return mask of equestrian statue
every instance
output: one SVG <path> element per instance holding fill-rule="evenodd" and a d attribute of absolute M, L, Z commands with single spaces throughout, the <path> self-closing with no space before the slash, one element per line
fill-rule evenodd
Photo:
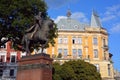
<path fill-rule="evenodd" d="M 45 19 L 42 17 L 42 13 L 40 11 L 39 14 L 35 16 L 35 21 L 34 25 L 29 28 L 30 29 L 25 30 L 25 33 L 22 40 L 23 49 L 26 51 L 27 55 L 30 55 L 31 54 L 30 50 L 32 46 L 33 47 L 34 44 L 39 44 L 41 48 L 41 52 L 42 54 L 45 47 L 48 43 L 49 39 L 50 30 L 52 30 L 54 25 L 54 21 L 51 19 Z"/>

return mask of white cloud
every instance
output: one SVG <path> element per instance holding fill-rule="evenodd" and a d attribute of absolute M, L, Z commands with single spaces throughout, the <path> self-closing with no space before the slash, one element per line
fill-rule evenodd
<path fill-rule="evenodd" d="M 76 12 L 72 14 L 71 17 L 72 18 L 79 20 L 81 22 L 88 22 L 88 20 L 84 13 L 80 12 Z"/>
<path fill-rule="evenodd" d="M 114 11 L 115 12 L 120 9 L 120 4 L 116 5 L 111 6 L 113 7 L 107 7 L 108 12 L 109 11 L 113 11 L 112 12 Z"/>
<path fill-rule="evenodd" d="M 78 20 L 81 22 L 86 22 L 87 24 L 88 20 L 84 13 L 80 12 L 74 12 L 76 13 L 72 13 L 71 18 Z M 59 16 L 55 19 L 53 19 L 55 22 L 56 23 L 61 19 L 63 19 L 64 17 L 64 19 L 68 17 L 66 16 Z"/>
<path fill-rule="evenodd" d="M 119 22 L 120 14 L 120 4 L 116 4 L 118 5 L 114 5 L 110 7 L 107 7 L 105 13 L 102 15 L 105 17 L 102 18 L 102 22 L 106 22 L 109 24 L 107 25 L 112 25 L 111 29 L 110 27 L 109 30 L 111 33 L 120 33 L 120 20 Z"/>
<path fill-rule="evenodd" d="M 104 13 L 104 17 L 102 19 L 103 22 L 112 20 L 117 19 L 118 19 L 119 16 L 120 18 L 120 4 L 116 5 L 114 5 L 110 7 L 108 7 L 106 8 L 106 12 Z"/>
<path fill-rule="evenodd" d="M 103 22 L 111 20 L 117 17 L 114 15 L 110 15 L 112 16 L 105 16 L 104 19 L 103 17 L 101 21 Z"/>
<path fill-rule="evenodd" d="M 68 17 L 64 16 L 59 16 L 55 19 L 53 19 L 55 22 L 56 24 L 59 20 L 60 22 L 60 19 L 66 19 Z"/>
<path fill-rule="evenodd" d="M 116 23 L 118 24 L 114 24 L 112 28 L 109 30 L 113 33 L 120 33 L 120 23 Z"/>

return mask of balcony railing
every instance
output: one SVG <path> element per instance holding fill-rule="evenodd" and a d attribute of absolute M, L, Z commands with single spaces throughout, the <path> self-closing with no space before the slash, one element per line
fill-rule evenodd
<path fill-rule="evenodd" d="M 2 79 L 0 79 L 1 80 L 16 80 L 16 77 L 14 76 L 9 76 L 7 77 L 7 76 Z"/>
<path fill-rule="evenodd" d="M 4 62 L 0 62 L 0 66 L 3 66 L 4 64 L 4 66 L 8 63 Z"/>
<path fill-rule="evenodd" d="M 109 49 L 108 45 L 103 45 L 103 49 L 108 50 Z"/>
<path fill-rule="evenodd" d="M 71 60 L 82 59 L 83 56 L 81 55 L 79 56 L 69 55 L 67 56 L 63 56 L 60 58 L 56 57 L 52 59 L 56 60 Z"/>

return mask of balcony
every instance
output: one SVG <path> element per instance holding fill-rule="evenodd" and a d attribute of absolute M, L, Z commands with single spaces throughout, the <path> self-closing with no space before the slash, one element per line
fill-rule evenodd
<path fill-rule="evenodd" d="M 106 52 L 109 48 L 108 45 L 103 45 L 102 49 L 103 48 Z"/>

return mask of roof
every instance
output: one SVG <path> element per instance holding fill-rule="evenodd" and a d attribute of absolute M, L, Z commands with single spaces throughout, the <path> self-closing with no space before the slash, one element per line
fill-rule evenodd
<path fill-rule="evenodd" d="M 102 27 L 99 16 L 98 15 L 94 10 L 92 13 L 91 19 L 91 23 L 90 26 L 93 27 Z"/>
<path fill-rule="evenodd" d="M 87 24 L 83 24 L 78 21 L 71 18 L 69 18 L 63 19 L 65 18 L 61 19 L 60 20 L 57 24 L 58 30 L 62 30 L 73 31 L 84 31 L 84 29 L 86 26 L 90 26 Z"/>
<path fill-rule="evenodd" d="M 91 20 L 90 24 L 85 23 L 87 24 L 84 23 L 80 23 L 80 21 L 73 19 L 69 16 L 71 16 L 71 12 L 69 11 L 68 10 L 67 17 L 68 18 L 63 18 L 59 20 L 57 24 L 58 30 L 72 31 L 85 31 L 86 26 L 87 27 L 92 28 L 102 28 L 102 27 L 99 16 L 97 14 L 94 10 L 92 13 Z"/>

